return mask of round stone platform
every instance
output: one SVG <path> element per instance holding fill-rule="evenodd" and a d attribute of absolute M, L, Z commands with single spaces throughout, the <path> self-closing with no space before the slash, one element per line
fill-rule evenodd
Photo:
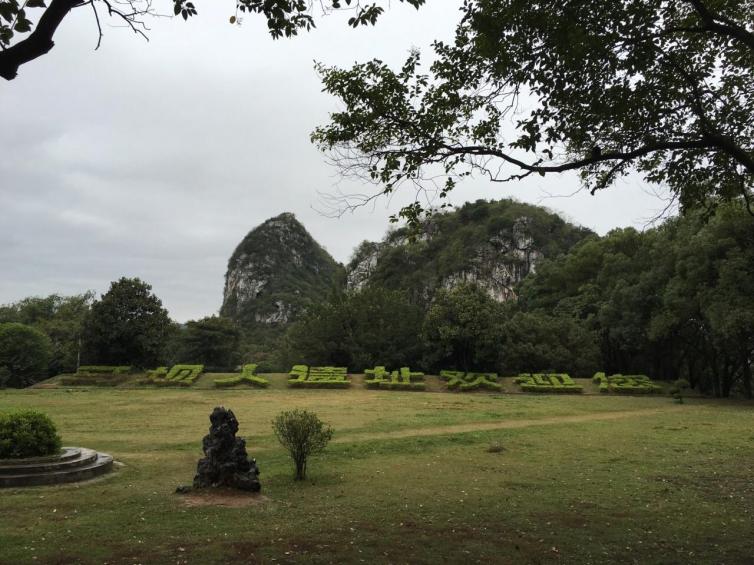
<path fill-rule="evenodd" d="M 0 459 L 0 487 L 14 487 L 46 485 L 75 482 L 90 479 L 106 473 L 112 469 L 113 459 L 110 455 L 83 448 L 64 447 L 60 453 L 54 456 L 17 459 Z"/>

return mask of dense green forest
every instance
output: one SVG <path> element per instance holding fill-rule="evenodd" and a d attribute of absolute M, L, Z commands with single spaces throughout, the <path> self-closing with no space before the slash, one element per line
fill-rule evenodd
<path fill-rule="evenodd" d="M 698 391 L 717 396 L 752 395 L 751 370 L 754 340 L 754 218 L 737 202 L 721 206 L 711 215 L 693 211 L 642 232 L 632 228 L 615 229 L 603 237 L 570 225 L 542 209 L 540 218 L 528 216 L 529 239 L 544 251 L 535 268 L 516 285 L 516 298 L 502 302 L 492 298 L 488 290 L 470 281 L 433 289 L 431 299 L 416 290 L 420 280 L 439 280 L 454 269 L 463 268 L 475 245 L 503 231 L 521 217 L 521 210 L 501 203 L 476 203 L 455 212 L 432 217 L 424 227 L 433 237 L 415 237 L 404 229 L 392 231 L 385 240 L 406 243 L 389 247 L 383 263 L 360 291 L 347 290 L 345 284 L 331 287 L 325 298 L 308 306 L 294 322 L 275 329 L 276 337 L 260 343 L 258 332 L 223 316 L 214 316 L 182 324 L 173 323 L 147 283 L 134 279 L 121 279 L 96 301 L 91 294 L 68 297 L 29 298 L 0 308 L 0 380 L 8 386 L 24 386 L 46 376 L 75 370 L 77 363 L 117 363 L 148 367 L 184 362 L 229 368 L 245 362 L 260 362 L 260 371 L 286 371 L 295 363 L 343 365 L 356 372 L 375 365 L 407 365 L 435 373 L 441 369 L 484 370 L 512 374 L 524 371 L 564 371 L 576 376 L 590 376 L 597 371 L 628 374 L 639 373 L 666 380 L 687 379 Z M 13 341 L 25 340 L 28 362 L 19 364 Z M 396 269 L 395 253 L 414 257 L 411 268 Z M 366 247 L 363 243 L 354 254 L 355 262 Z M 425 252 L 436 245 L 439 253 Z"/>
<path fill-rule="evenodd" d="M 482 200 L 465 204 L 452 213 L 435 213 L 413 228 L 403 227 L 389 232 L 382 243 L 365 241 L 358 246 L 346 269 L 350 272 L 371 255 L 378 257 L 374 270 L 370 273 L 369 284 L 387 289 L 408 292 L 415 300 L 427 302 L 447 278 L 461 272 L 471 270 L 484 275 L 503 263 L 512 279 L 528 275 L 532 253 L 546 257 L 556 257 L 568 251 L 575 243 L 594 233 L 587 229 L 570 224 L 557 215 L 543 208 L 506 199 L 492 202 Z"/>

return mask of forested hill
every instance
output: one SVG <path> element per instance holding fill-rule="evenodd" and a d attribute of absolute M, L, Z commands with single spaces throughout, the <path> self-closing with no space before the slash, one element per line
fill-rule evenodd
<path fill-rule="evenodd" d="M 407 227 L 392 231 L 380 242 L 361 242 L 347 266 L 347 285 L 349 290 L 357 291 L 367 286 L 377 286 L 393 290 L 405 290 L 422 302 L 428 302 L 437 289 L 454 287 L 463 282 L 472 282 L 483 288 L 495 300 L 504 301 L 515 297 L 515 288 L 525 276 L 536 269 L 536 265 L 544 258 L 554 258 L 568 252 L 575 244 L 594 232 L 575 226 L 543 208 L 509 200 L 491 201 L 478 200 L 464 205 L 455 211 L 433 215 L 423 223 L 418 234 L 409 232 Z"/>
<path fill-rule="evenodd" d="M 335 287 L 342 286 L 342 268 L 313 238 L 293 214 L 284 213 L 266 221 L 249 232 L 237 247 L 228 262 L 221 315 L 232 319 L 247 328 L 255 326 L 285 326 L 310 304 L 325 300 Z"/>

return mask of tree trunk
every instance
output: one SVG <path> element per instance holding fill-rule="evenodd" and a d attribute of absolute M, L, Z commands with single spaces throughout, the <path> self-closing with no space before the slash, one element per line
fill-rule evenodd
<path fill-rule="evenodd" d="M 728 398 L 730 394 L 730 390 L 732 385 L 732 381 L 729 361 L 726 354 L 724 362 L 721 387 L 722 389 L 722 395 L 724 398 Z"/>
<path fill-rule="evenodd" d="M 750 361 L 748 352 L 744 352 L 743 359 L 743 375 L 742 375 L 745 394 L 747 399 L 752 399 L 752 373 Z"/>

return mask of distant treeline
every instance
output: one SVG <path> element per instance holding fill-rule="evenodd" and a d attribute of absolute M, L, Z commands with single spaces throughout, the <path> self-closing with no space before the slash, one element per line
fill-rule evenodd
<path fill-rule="evenodd" d="M 294 363 L 343 366 L 358 370 L 378 365 L 411 366 L 431 373 L 443 368 L 516 374 L 522 372 L 565 372 L 575 376 L 591 376 L 596 372 L 642 374 L 665 380 L 687 379 L 696 390 L 717 396 L 752 395 L 751 370 L 754 346 L 754 220 L 744 205 L 719 206 L 713 216 L 695 211 L 643 232 L 630 228 L 614 230 L 602 238 L 592 234 L 574 246 L 570 252 L 542 261 L 517 289 L 518 300 L 498 303 L 479 287 L 467 284 L 436 291 L 429 306 L 412 299 L 413 293 L 387 289 L 374 282 L 358 293 L 334 292 L 328 300 L 314 305 L 282 334 L 270 337 L 255 329 L 245 331 L 230 319 L 214 316 L 180 325 L 173 323 L 148 285 L 137 279 L 120 279 L 97 301 L 91 296 L 32 298 L 0 308 L 0 373 L 0 382 L 19 387 L 48 375 L 74 371 L 78 362 L 146 366 L 199 363 L 208 367 L 231 368 L 252 360 L 260 362 L 259 372 L 287 371 Z M 21 325 L 38 332 L 48 343 L 45 374 L 21 376 L 3 360 L 3 328 L 19 332 Z"/>

